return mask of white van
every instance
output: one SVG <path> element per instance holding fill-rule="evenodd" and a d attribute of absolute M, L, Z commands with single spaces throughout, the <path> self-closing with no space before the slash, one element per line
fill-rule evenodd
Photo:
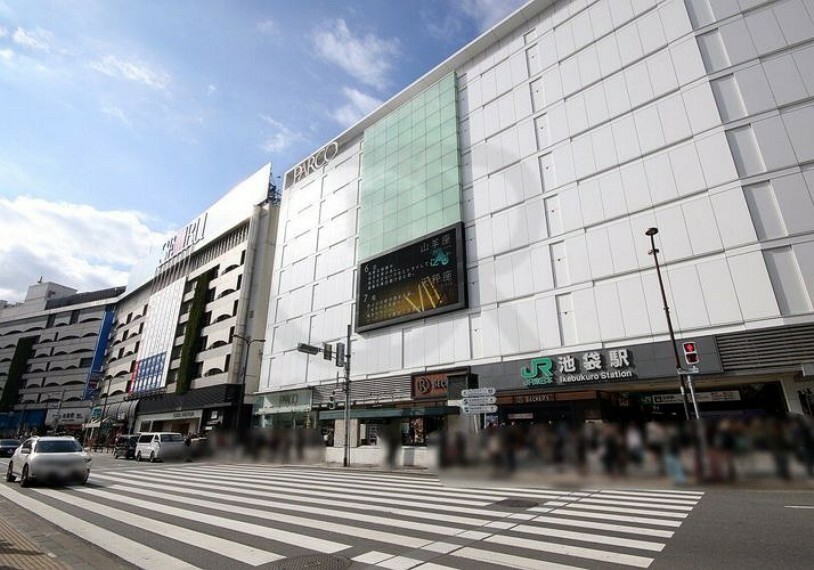
<path fill-rule="evenodd" d="M 187 446 L 185 442 L 185 438 L 179 433 L 171 432 L 149 432 L 140 434 L 135 451 L 135 460 L 140 461 L 147 459 L 151 462 L 161 461 L 165 459 L 179 458 L 184 456 L 187 451 Z"/>

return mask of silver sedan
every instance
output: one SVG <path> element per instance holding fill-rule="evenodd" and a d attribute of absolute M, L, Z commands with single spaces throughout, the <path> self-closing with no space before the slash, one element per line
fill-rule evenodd
<path fill-rule="evenodd" d="M 59 437 L 34 437 L 27 440 L 15 451 L 9 462 L 6 480 L 13 483 L 19 476 L 21 486 L 28 487 L 33 481 L 42 482 L 75 482 L 83 484 L 88 480 L 92 461 L 90 455 L 84 451 L 81 445 L 75 438 L 68 436 Z"/>

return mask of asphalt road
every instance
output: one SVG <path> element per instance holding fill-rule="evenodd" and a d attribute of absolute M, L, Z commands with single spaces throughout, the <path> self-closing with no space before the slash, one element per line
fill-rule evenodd
<path fill-rule="evenodd" d="M 651 567 L 655 570 L 684 568 L 713 569 L 731 568 L 740 570 L 776 568 L 793 569 L 814 569 L 814 491 L 776 491 L 712 489 L 706 493 L 703 500 Z"/>
<path fill-rule="evenodd" d="M 380 568 L 424 570 L 522 568 L 609 568 L 630 567 L 660 569 L 711 568 L 763 568 L 808 569 L 814 560 L 814 507 L 814 498 L 814 491 L 765 491 L 720 489 L 567 491 L 512 487 L 508 481 L 485 489 L 478 484 L 450 487 L 431 475 L 222 463 L 152 464 L 120 460 L 97 454 L 88 487 L 20 489 L 18 483 L 0 483 L 0 513 L 72 568 L 94 568 L 273 568 L 312 556 L 344 562 L 349 569 Z M 507 505 L 505 499 L 525 501 L 527 505 Z"/>

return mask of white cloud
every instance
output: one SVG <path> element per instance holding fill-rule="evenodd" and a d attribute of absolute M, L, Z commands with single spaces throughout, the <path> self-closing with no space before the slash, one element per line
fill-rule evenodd
<path fill-rule="evenodd" d="M 48 201 L 37 198 L 19 196 L 13 199 L 0 197 L 0 208 L 4 213 L 4 222 L 0 227 L 0 267 L 4 268 L 0 278 L 0 298 L 12 301 L 22 299 L 28 286 L 40 277 L 85 291 L 126 284 L 129 269 L 155 245 L 162 243 L 168 235 L 151 230 L 145 222 L 145 216 L 137 212 L 117 210 L 103 211 L 88 205 Z"/>
<path fill-rule="evenodd" d="M 325 60 L 336 64 L 353 77 L 365 84 L 383 90 L 388 84 L 388 73 L 392 66 L 392 60 L 400 54 L 400 45 L 398 39 L 383 39 L 371 33 L 362 37 L 352 34 L 343 18 L 324 25 L 314 33 L 314 42 L 318 55 Z"/>
<path fill-rule="evenodd" d="M 112 117 L 116 118 L 128 127 L 132 127 L 130 120 L 121 108 L 114 106 L 106 106 L 101 108 L 101 112 Z"/>
<path fill-rule="evenodd" d="M 24 28 L 18 27 L 13 34 L 12 39 L 16 44 L 32 49 L 41 51 L 50 52 L 50 43 L 53 37 L 51 33 L 40 28 L 33 30 L 25 30 Z"/>
<path fill-rule="evenodd" d="M 154 69 L 144 62 L 136 60 L 125 60 L 113 55 L 107 55 L 100 60 L 90 63 L 91 68 L 104 74 L 113 77 L 122 78 L 140 83 L 153 89 L 160 90 L 166 90 L 171 80 L 171 76 L 162 70 L 158 69 Z"/>
<path fill-rule="evenodd" d="M 0 60 L 7 61 L 11 61 L 14 55 L 14 54 L 13 50 L 12 50 L 8 48 L 4 49 L 0 49 Z"/>
<path fill-rule="evenodd" d="M 270 35 L 274 35 L 278 33 L 279 29 L 276 23 L 272 20 L 268 19 L 257 24 L 257 29 L 262 33 Z"/>
<path fill-rule="evenodd" d="M 428 10 L 421 10 L 420 15 L 424 25 L 429 34 L 437 39 L 448 42 L 457 40 L 459 35 L 463 29 L 462 20 L 459 14 L 452 12 L 448 13 L 441 18 L 438 13 Z"/>
<path fill-rule="evenodd" d="M 0 38 L 7 36 L 8 32 L 7 33 L 7 29 L 2 26 L 0 26 Z"/>
<path fill-rule="evenodd" d="M 304 139 L 303 133 L 291 129 L 282 123 L 267 115 L 260 115 L 261 120 L 268 124 L 272 129 L 269 135 L 261 145 L 261 149 L 267 153 L 278 153 L 288 148 L 292 145 Z"/>
<path fill-rule="evenodd" d="M 383 101 L 353 88 L 347 87 L 343 87 L 342 91 L 348 102 L 337 109 L 332 113 L 333 118 L 341 125 L 345 127 L 349 127 L 377 108 L 382 105 Z"/>
<path fill-rule="evenodd" d="M 210 83 L 207 87 L 207 95 L 212 95 L 217 91 L 217 87 L 215 85 L 211 84 Z"/>
<path fill-rule="evenodd" d="M 479 31 L 483 32 L 497 23 L 524 4 L 528 0 L 452 0 L 453 9 L 458 9 L 466 16 L 474 21 Z"/>

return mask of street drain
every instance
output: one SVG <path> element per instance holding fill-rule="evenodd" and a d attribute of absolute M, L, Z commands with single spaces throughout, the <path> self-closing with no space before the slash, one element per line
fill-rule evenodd
<path fill-rule="evenodd" d="M 290 557 L 272 564 L 268 567 L 274 570 L 344 570 L 352 564 L 352 560 L 342 557 L 325 554 L 312 554 Z"/>
<path fill-rule="evenodd" d="M 511 508 L 526 509 L 538 506 L 538 502 L 528 500 L 520 499 L 506 499 L 494 503 L 494 506 L 507 507 Z"/>

